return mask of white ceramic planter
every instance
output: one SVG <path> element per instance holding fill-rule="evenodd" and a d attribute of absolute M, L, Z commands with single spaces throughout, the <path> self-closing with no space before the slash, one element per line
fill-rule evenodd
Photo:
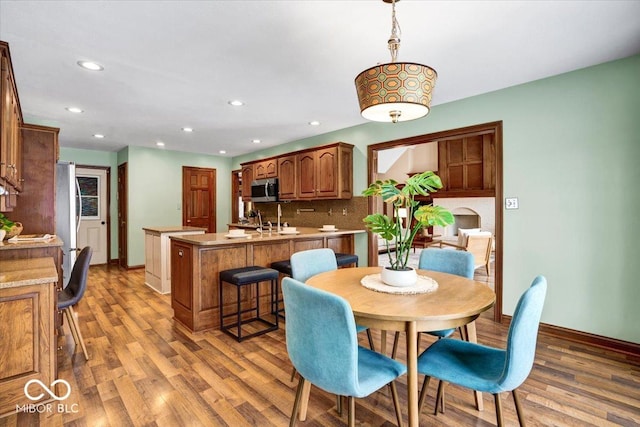
<path fill-rule="evenodd" d="M 0 241 L 1 243 L 4 239 L 6 234 L 6 231 L 4 230 L 0 230 Z"/>
<path fill-rule="evenodd" d="M 387 267 L 384 267 L 381 272 L 381 280 L 386 284 L 390 286 L 405 287 L 412 286 L 416 284 L 418 279 L 416 270 L 412 268 L 405 270 L 393 270 Z"/>

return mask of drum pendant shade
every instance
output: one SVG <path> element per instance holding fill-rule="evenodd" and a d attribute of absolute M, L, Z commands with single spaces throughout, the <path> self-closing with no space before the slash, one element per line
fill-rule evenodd
<path fill-rule="evenodd" d="M 436 71 L 431 67 L 417 63 L 396 61 L 400 45 L 400 29 L 395 12 L 395 3 L 400 0 L 382 0 L 387 3 L 392 3 L 392 32 L 388 42 L 388 47 L 391 54 L 391 62 L 377 65 L 363 71 L 356 77 L 355 82 L 361 113 L 365 119 L 382 122 L 394 122 L 413 120 L 425 116 L 429 113 L 432 94 L 437 76 Z"/>

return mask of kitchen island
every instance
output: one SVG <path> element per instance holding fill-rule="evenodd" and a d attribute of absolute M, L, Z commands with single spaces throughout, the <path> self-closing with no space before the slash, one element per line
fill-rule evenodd
<path fill-rule="evenodd" d="M 193 332 L 199 332 L 219 327 L 219 305 L 229 306 L 236 300 L 231 290 L 223 295 L 223 301 L 219 301 L 219 271 L 253 265 L 269 267 L 271 262 L 289 259 L 292 253 L 310 249 L 329 248 L 341 253 L 354 253 L 354 234 L 365 233 L 365 230 L 339 230 L 328 232 L 322 232 L 317 228 L 298 228 L 298 234 L 279 234 L 275 231 L 261 234 L 254 232 L 246 232 L 247 236 L 230 238 L 224 233 L 213 233 L 185 236 L 171 236 L 171 299 L 175 320 Z M 260 290 L 260 310 L 266 313 L 271 310 L 268 299 L 270 282 L 262 282 Z M 248 307 L 254 295 L 243 293 L 243 304 Z"/>
<path fill-rule="evenodd" d="M 170 292 L 171 269 L 170 268 L 170 236 L 181 235 L 203 234 L 208 230 L 205 228 L 186 226 L 164 226 L 162 227 L 143 227 L 145 234 L 145 284 L 160 293 L 165 294 Z"/>

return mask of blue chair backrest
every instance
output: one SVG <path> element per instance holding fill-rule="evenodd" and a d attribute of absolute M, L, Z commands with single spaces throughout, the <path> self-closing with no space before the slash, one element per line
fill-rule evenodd
<path fill-rule="evenodd" d="M 354 316 L 348 302 L 339 296 L 314 288 L 289 277 L 283 279 L 282 286 L 286 315 L 286 342 L 288 354 L 295 368 L 306 380 L 330 393 L 346 396 L 358 396 L 358 346 Z"/>
<path fill-rule="evenodd" d="M 538 329 L 547 289 L 547 282 L 545 277 L 537 276 L 530 287 L 520 298 L 516 307 L 510 326 L 507 341 L 506 362 L 502 377 L 498 382 L 504 390 L 512 390 L 520 386 L 528 376 L 532 368 L 535 356 Z"/>
<path fill-rule="evenodd" d="M 290 258 L 292 275 L 293 278 L 301 282 L 306 282 L 306 280 L 315 275 L 324 272 L 338 269 L 334 251 L 328 248 L 324 248 L 322 249 L 313 249 L 294 253 Z"/>
<path fill-rule="evenodd" d="M 418 269 L 429 270 L 453 274 L 471 279 L 474 277 L 474 258 L 471 253 L 464 251 L 428 248 L 421 251 Z"/>
<path fill-rule="evenodd" d="M 72 297 L 70 305 L 75 305 L 82 297 L 85 291 L 88 273 L 93 250 L 90 246 L 85 246 L 81 251 L 76 260 L 72 269 L 71 275 L 68 283 L 64 290 L 66 292 Z"/>

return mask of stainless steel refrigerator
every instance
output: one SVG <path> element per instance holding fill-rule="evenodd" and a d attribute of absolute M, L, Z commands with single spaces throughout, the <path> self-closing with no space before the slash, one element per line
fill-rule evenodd
<path fill-rule="evenodd" d="M 81 201 L 79 185 L 76 178 L 76 168 L 74 163 L 70 162 L 58 162 L 56 173 L 56 234 L 63 242 L 63 283 L 65 287 L 67 286 L 77 254 L 77 234 L 80 226 L 81 216 Z"/>

